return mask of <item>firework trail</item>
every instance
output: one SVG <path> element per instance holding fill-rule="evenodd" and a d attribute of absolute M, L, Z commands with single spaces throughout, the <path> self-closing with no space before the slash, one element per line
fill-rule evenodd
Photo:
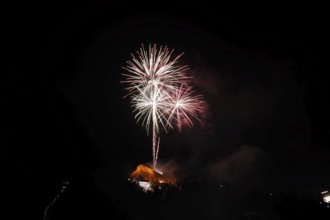
<path fill-rule="evenodd" d="M 61 194 L 65 192 L 65 190 L 69 187 L 70 183 L 66 181 L 63 181 L 62 189 L 61 190 L 51 202 L 46 208 L 44 212 L 44 220 L 48 220 L 49 219 L 48 216 L 48 212 L 49 210 L 55 203 L 61 195 Z"/>
<path fill-rule="evenodd" d="M 158 49 L 155 43 L 152 47 L 150 44 L 147 52 L 143 46 L 137 52 L 137 57 L 133 54 L 131 54 L 133 60 L 127 61 L 127 66 L 123 67 L 127 72 L 122 74 L 126 79 L 122 82 L 129 85 L 124 89 L 129 92 L 125 97 L 130 96 L 132 105 L 134 109 L 135 117 L 138 122 L 142 121 L 142 125 L 146 128 L 147 132 L 152 131 L 153 168 L 156 168 L 158 156 L 160 139 L 159 135 L 161 126 L 166 132 L 168 128 L 172 128 L 176 125 L 180 132 L 183 125 L 193 126 L 193 119 L 200 121 L 200 115 L 206 110 L 206 103 L 201 95 L 194 95 L 193 87 L 189 85 L 191 77 L 186 74 L 188 67 L 178 65 L 178 61 L 182 54 L 178 55 L 173 59 L 170 59 L 174 51 L 162 46 Z"/>

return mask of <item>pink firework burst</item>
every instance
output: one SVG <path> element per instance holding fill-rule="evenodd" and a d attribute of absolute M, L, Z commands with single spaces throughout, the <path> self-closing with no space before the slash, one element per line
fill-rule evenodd
<path fill-rule="evenodd" d="M 181 85 L 180 87 L 173 91 L 171 95 L 170 108 L 171 112 L 168 116 L 168 123 L 172 125 L 174 120 L 180 132 L 182 127 L 185 124 L 192 128 L 194 124 L 192 119 L 195 119 L 201 122 L 200 115 L 205 111 L 206 103 L 201 95 L 194 95 L 193 87 L 189 86 L 185 86 Z"/>
<path fill-rule="evenodd" d="M 159 132 L 161 126 L 166 131 L 167 128 L 173 128 L 176 124 L 180 132 L 183 125 L 193 126 L 193 120 L 195 119 L 201 122 L 200 117 L 206 108 L 206 103 L 201 95 L 196 95 L 190 83 L 191 77 L 186 74 L 188 67 L 178 65 L 178 61 L 182 54 L 179 55 L 172 59 L 173 50 L 161 46 L 158 51 L 156 44 L 152 46 L 150 44 L 147 52 L 143 46 L 137 52 L 137 57 L 131 53 L 133 59 L 127 62 L 127 66 L 123 67 L 127 72 L 122 74 L 126 79 L 122 82 L 128 85 L 125 89 L 129 92 L 126 96 L 131 96 L 131 103 L 134 109 L 135 117 L 139 123 L 141 120 L 143 125 L 147 131 L 152 130 L 153 136 L 152 140 L 153 158 L 153 168 L 156 169 L 159 147 Z"/>

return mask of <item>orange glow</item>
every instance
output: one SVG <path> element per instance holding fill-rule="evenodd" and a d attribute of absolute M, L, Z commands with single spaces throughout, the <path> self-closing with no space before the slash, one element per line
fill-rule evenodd
<path fill-rule="evenodd" d="M 174 177 L 168 176 L 169 175 L 159 173 L 155 171 L 151 168 L 145 165 L 140 164 L 137 167 L 129 176 L 131 180 L 138 181 L 142 181 L 151 183 L 152 185 L 159 186 L 166 184 L 171 185 L 176 185 L 176 180 Z"/>

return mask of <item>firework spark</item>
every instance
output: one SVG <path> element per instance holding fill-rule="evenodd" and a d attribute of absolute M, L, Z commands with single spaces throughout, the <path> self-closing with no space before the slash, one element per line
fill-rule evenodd
<path fill-rule="evenodd" d="M 191 77 L 186 74 L 188 67 L 178 65 L 178 61 L 182 54 L 178 55 L 173 59 L 170 59 L 174 51 L 162 46 L 158 49 L 155 43 L 152 47 L 150 44 L 147 52 L 143 46 L 137 52 L 137 57 L 133 54 L 131 54 L 133 60 L 127 61 L 127 66 L 123 67 L 127 72 L 122 74 L 126 79 L 121 82 L 129 84 L 125 89 L 129 92 L 126 96 L 130 96 L 132 105 L 134 109 L 135 117 L 138 122 L 142 121 L 142 126 L 144 126 L 148 133 L 152 129 L 153 136 L 152 140 L 153 158 L 153 167 L 155 170 L 157 163 L 160 137 L 159 136 L 161 126 L 166 132 L 168 128 L 173 128 L 175 124 L 181 132 L 183 125 L 193 126 L 193 119 L 200 121 L 200 115 L 206 110 L 206 103 L 202 96 L 194 94 L 193 87 L 189 85 Z"/>

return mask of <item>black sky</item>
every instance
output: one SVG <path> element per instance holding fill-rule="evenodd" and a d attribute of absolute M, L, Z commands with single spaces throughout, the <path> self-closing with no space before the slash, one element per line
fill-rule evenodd
<path fill-rule="evenodd" d="M 322 64 L 324 59 L 325 29 L 322 13 L 310 14 L 288 12 L 284 13 L 247 13 L 226 15 L 216 7 L 195 5 L 190 8 L 164 9 L 143 11 L 126 7 L 110 6 L 102 10 L 83 9 L 69 10 L 9 10 L 4 25 L 3 53 L 5 57 L 0 81 L 2 110 L 0 148 L 3 200 L 12 219 L 29 216 L 35 219 L 42 219 L 44 209 L 60 190 L 63 179 L 72 182 L 70 189 L 58 203 L 53 212 L 53 219 L 111 219 L 148 219 L 156 215 L 160 219 L 181 219 L 191 215 L 197 219 L 246 219 L 253 214 L 263 219 L 280 219 L 274 208 L 285 194 L 317 200 L 320 191 L 330 188 L 329 135 L 330 110 L 328 78 Z M 184 52 L 181 62 L 189 66 L 197 90 L 203 94 L 209 105 L 204 124 L 182 132 L 172 131 L 161 136 L 160 153 L 160 164 L 175 172 L 179 180 L 188 185 L 182 191 L 174 193 L 163 201 L 134 191 L 126 184 L 127 175 L 140 163 L 151 163 L 151 139 L 141 125 L 136 123 L 128 99 L 123 99 L 124 94 L 121 75 L 125 61 L 143 44 L 155 43 L 173 48 L 178 53 Z M 225 187 L 219 191 L 219 184 Z"/>

